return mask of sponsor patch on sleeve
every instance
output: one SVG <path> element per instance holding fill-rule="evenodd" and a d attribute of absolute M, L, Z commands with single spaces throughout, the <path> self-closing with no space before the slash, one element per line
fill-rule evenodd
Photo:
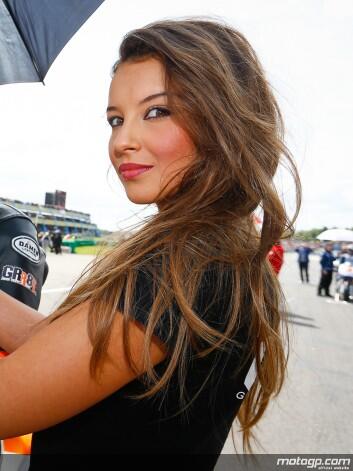
<path fill-rule="evenodd" d="M 12 249 L 32 262 L 38 264 L 40 261 L 40 252 L 39 247 L 36 241 L 30 237 L 25 235 L 21 235 L 12 239 L 12 244 L 11 242 Z"/>
<path fill-rule="evenodd" d="M 36 297 L 37 293 L 37 281 L 33 274 L 27 273 L 21 268 L 16 266 L 10 265 L 6 265 L 2 267 L 1 277 L 1 281 L 5 281 L 17 284 L 22 286 L 32 292 Z"/>

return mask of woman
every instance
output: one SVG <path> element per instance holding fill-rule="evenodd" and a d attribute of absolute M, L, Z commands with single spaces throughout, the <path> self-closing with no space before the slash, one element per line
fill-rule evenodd
<path fill-rule="evenodd" d="M 0 301 L 1 325 L 0 342 L 12 354 L 0 362 L 0 392 L 6 396 L 0 407 L 0 437 L 34 432 L 32 446 L 32 469 L 37 453 L 179 453 L 210 454 L 202 469 L 213 469 L 236 415 L 242 428 L 244 446 L 250 450 L 251 429 L 261 418 L 272 396 L 280 391 L 285 374 L 286 358 L 279 313 L 282 292 L 266 257 L 270 248 L 292 225 L 273 185 L 273 178 L 282 157 L 289 161 L 298 189 L 298 208 L 300 189 L 296 169 L 284 144 L 281 114 L 255 53 L 243 35 L 228 26 L 214 21 L 191 19 L 158 22 L 128 33 L 121 44 L 119 61 L 114 65 L 107 110 L 107 120 L 111 127 L 109 156 L 130 201 L 139 204 L 157 204 L 158 210 L 137 233 L 97 259 L 61 305 L 52 315 L 38 323 L 38 315 L 2 294 Z M 260 205 L 264 211 L 260 236 L 254 226 L 253 213 Z"/>

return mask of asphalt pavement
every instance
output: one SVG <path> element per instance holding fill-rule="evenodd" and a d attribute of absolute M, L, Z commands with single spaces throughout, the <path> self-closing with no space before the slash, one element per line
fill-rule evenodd
<path fill-rule="evenodd" d="M 352 343 L 353 323 L 353 304 L 337 301 L 316 295 L 320 269 L 318 256 L 312 255 L 309 269 L 310 273 L 310 283 L 301 284 L 295 253 L 285 253 L 285 261 L 280 274 L 280 280 L 286 295 L 289 308 L 290 336 L 290 355 L 287 378 L 280 395 L 273 399 L 264 416 L 255 429 L 255 433 L 262 447 L 254 444 L 254 452 L 259 453 L 284 454 L 317 454 L 342 454 L 353 453 L 353 347 Z M 42 292 L 40 312 L 48 314 L 63 300 L 76 279 L 94 257 L 86 255 L 67 254 L 57 255 L 49 253 L 47 259 L 49 266 L 49 275 Z M 241 451 L 241 436 L 235 421 L 234 428 L 237 451 Z M 235 453 L 230 435 L 223 449 L 223 453 Z M 330 290 L 334 292 L 334 281 Z"/>
<path fill-rule="evenodd" d="M 352 341 L 353 325 L 353 303 L 337 302 L 330 298 L 316 296 L 320 273 L 319 257 L 312 254 L 310 264 L 310 283 L 301 284 L 296 253 L 286 253 L 283 267 L 280 274 L 280 280 L 286 295 L 289 308 L 290 336 L 290 353 L 287 378 L 282 390 L 277 398 L 273 399 L 255 431 L 256 435 L 262 446 L 254 446 L 255 453 L 286 454 L 353 454 L 353 347 Z M 223 452 L 232 453 L 232 441 L 228 437 Z M 334 280 L 331 286 L 331 293 L 334 294 Z M 237 450 L 240 442 L 236 441 Z"/>

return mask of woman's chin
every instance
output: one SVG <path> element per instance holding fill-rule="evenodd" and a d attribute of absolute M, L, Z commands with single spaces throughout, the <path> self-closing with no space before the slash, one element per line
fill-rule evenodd
<path fill-rule="evenodd" d="M 135 204 L 151 204 L 155 202 L 155 199 L 147 196 L 148 195 L 143 195 L 131 194 L 127 193 L 127 196 L 130 201 Z"/>

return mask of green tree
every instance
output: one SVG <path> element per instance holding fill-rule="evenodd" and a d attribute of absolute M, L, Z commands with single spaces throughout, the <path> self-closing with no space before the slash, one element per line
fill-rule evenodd
<path fill-rule="evenodd" d="M 328 229 L 325 225 L 323 228 L 315 228 L 308 230 L 295 231 L 294 238 L 297 239 L 307 241 L 315 240 L 318 235 L 322 232 Z"/>

